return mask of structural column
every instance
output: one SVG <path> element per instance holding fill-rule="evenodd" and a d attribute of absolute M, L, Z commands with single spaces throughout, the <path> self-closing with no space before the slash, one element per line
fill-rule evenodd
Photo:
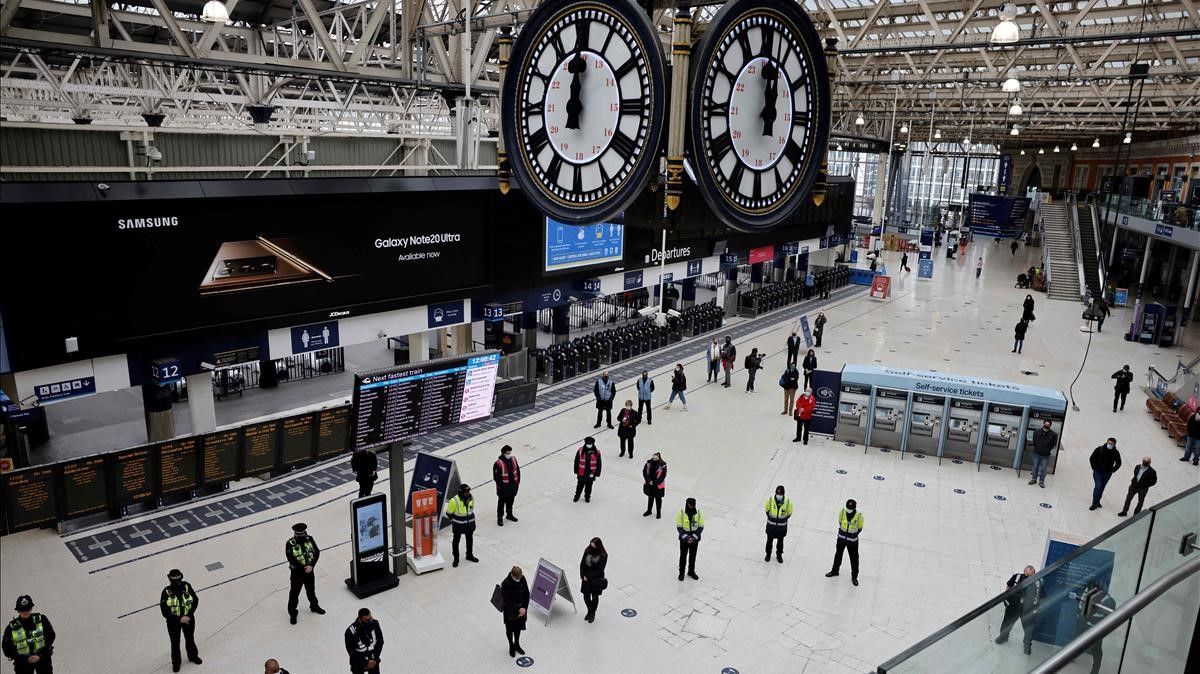
<path fill-rule="evenodd" d="M 1140 271 L 1133 316 L 1135 321 L 1140 321 L 1140 306 L 1142 303 L 1145 282 L 1151 257 L 1151 253 L 1154 241 L 1153 237 L 1145 236 L 1145 246 L 1142 263 Z M 1138 328 L 1135 324 L 1134 331 Z"/>
<path fill-rule="evenodd" d="M 186 377 L 189 415 L 193 434 L 207 433 L 216 429 L 215 410 L 215 400 L 213 392 L 213 382 L 212 371 L 206 371 Z M 268 360 L 269 366 L 274 368 L 274 361 Z"/>
<path fill-rule="evenodd" d="M 431 336 L 429 331 L 415 333 L 408 335 L 409 347 L 409 363 L 421 362 L 429 360 L 429 352 L 431 344 Z"/>
<path fill-rule="evenodd" d="M 1179 313 L 1174 344 L 1179 347 L 1187 324 L 1189 322 L 1197 277 L 1197 270 L 1200 265 L 1200 251 L 1192 250 L 1188 269 L 1186 286 L 1182 309 Z"/>
<path fill-rule="evenodd" d="M 551 308 L 551 330 L 554 343 L 560 343 L 569 341 L 570 324 L 569 317 L 569 305 L 559 305 Z"/>
<path fill-rule="evenodd" d="M 536 310 L 523 310 L 521 314 L 520 323 L 520 327 L 523 333 L 523 343 L 526 348 L 531 349 L 538 348 L 538 314 Z"/>

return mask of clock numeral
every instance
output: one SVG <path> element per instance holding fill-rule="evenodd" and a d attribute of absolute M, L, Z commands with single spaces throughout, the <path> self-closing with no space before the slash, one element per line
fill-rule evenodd
<path fill-rule="evenodd" d="M 761 182 L 762 174 L 760 173 L 753 173 L 752 193 L 753 199 L 760 199 L 762 196 L 762 180 Z M 757 161 L 761 164 L 761 160 Z"/>
<path fill-rule="evenodd" d="M 610 103 L 610 112 L 619 112 L 621 107 L 622 106 L 618 103 Z"/>
<path fill-rule="evenodd" d="M 605 128 L 603 132 L 603 136 L 606 138 L 611 138 L 613 135 L 613 129 L 609 128 Z"/>
<path fill-rule="evenodd" d="M 768 155 L 768 161 L 773 161 L 777 158 L 778 154 L 776 151 L 771 151 Z"/>
<path fill-rule="evenodd" d="M 761 168 L 763 165 L 763 159 L 761 158 L 756 158 L 755 161 L 755 168 Z M 757 181 L 757 174 L 756 176 L 756 183 Z"/>
<path fill-rule="evenodd" d="M 745 84 L 740 82 L 736 84 L 735 89 L 736 92 L 741 93 L 745 92 Z"/>
<path fill-rule="evenodd" d="M 543 148 L 549 143 L 549 137 L 544 126 L 531 134 L 528 138 L 528 143 L 531 149 L 531 156 L 537 156 Z"/>
<path fill-rule="evenodd" d="M 803 149 L 793 140 L 790 139 L 784 150 L 784 156 L 788 158 L 793 165 L 799 165 L 800 162 L 803 156 Z"/>
<path fill-rule="evenodd" d="M 775 180 L 776 190 L 777 192 L 783 188 L 783 180 L 777 165 L 773 168 Z"/>
<path fill-rule="evenodd" d="M 781 135 L 777 137 L 777 143 L 781 144 L 781 145 L 786 142 L 786 137 Z M 772 156 L 773 160 L 774 156 Z M 774 153 L 771 154 L 774 155 Z"/>
<path fill-rule="evenodd" d="M 739 114 L 739 110 L 738 106 L 731 106 L 729 109 L 729 116 L 738 116 Z"/>
<path fill-rule="evenodd" d="M 555 80 L 551 82 L 550 87 L 551 90 L 559 90 L 561 87 L 561 81 L 559 80 Z"/>
<path fill-rule="evenodd" d="M 619 111 L 621 115 L 632 115 L 643 116 L 645 109 L 645 101 L 640 98 L 635 98 L 631 99 L 622 99 L 619 106 Z"/>
<path fill-rule="evenodd" d="M 573 167 L 573 177 L 572 181 L 574 193 L 579 194 L 583 192 L 582 170 L 583 166 L 577 165 Z M 582 153 L 580 153 L 578 159 L 582 159 Z"/>
<path fill-rule="evenodd" d="M 789 87 L 792 92 L 795 93 L 797 89 L 804 85 L 807 78 L 806 74 L 802 72 L 797 78 L 793 80 L 789 83 Z"/>
<path fill-rule="evenodd" d="M 556 112 L 556 105 L 554 104 L 547 104 L 546 107 L 546 112 Z"/>
<path fill-rule="evenodd" d="M 559 177 L 563 164 L 562 158 L 557 153 L 552 153 L 549 166 L 546 169 L 546 174 L 549 182 L 558 183 Z"/>
<path fill-rule="evenodd" d="M 743 63 L 750 61 L 753 57 L 753 53 L 750 46 L 749 36 L 747 30 L 743 30 L 738 34 L 736 39 L 741 51 L 741 59 Z"/>
<path fill-rule="evenodd" d="M 569 149 L 569 143 L 563 141 L 560 145 L 560 150 L 564 152 L 568 151 Z"/>
<path fill-rule="evenodd" d="M 747 69 L 747 73 L 752 75 L 756 73 L 757 69 L 755 65 L 750 65 Z"/>
<path fill-rule="evenodd" d="M 749 157 L 750 152 L 749 148 L 743 148 L 741 151 L 741 156 L 745 157 Z"/>
<path fill-rule="evenodd" d="M 602 148 L 602 146 L 598 145 L 593 145 L 591 151 L 592 155 L 598 154 Z"/>
<path fill-rule="evenodd" d="M 705 108 L 704 109 L 708 116 L 713 117 L 711 116 L 727 117 L 729 112 L 729 106 L 727 101 L 717 102 L 710 99 L 705 104 Z"/>
<path fill-rule="evenodd" d="M 766 27 L 760 29 L 761 42 L 759 55 L 762 57 L 772 57 L 773 45 L 774 32 Z"/>
<path fill-rule="evenodd" d="M 612 88 L 616 86 L 616 81 L 612 78 L 605 78 L 604 83 L 605 88 Z"/>
<path fill-rule="evenodd" d="M 735 160 L 732 169 L 728 178 L 728 182 L 732 190 L 740 190 L 740 186 L 745 169 L 744 163 Z"/>
<path fill-rule="evenodd" d="M 783 121 L 787 123 L 791 122 L 792 116 L 793 115 L 789 112 L 785 113 Z"/>
<path fill-rule="evenodd" d="M 594 62 L 593 68 L 596 69 L 603 69 L 604 65 L 602 61 L 598 59 Z"/>
<path fill-rule="evenodd" d="M 712 155 L 718 163 L 732 148 L 732 141 L 729 134 L 721 134 L 711 140 L 710 146 Z"/>
<path fill-rule="evenodd" d="M 631 57 L 621 66 L 615 70 L 615 76 L 617 80 L 621 79 L 636 67 L 636 58 Z"/>
<path fill-rule="evenodd" d="M 556 57 L 556 61 L 562 61 L 566 53 L 565 46 L 562 41 L 562 36 L 561 32 L 556 32 L 551 41 L 551 45 L 555 51 Z"/>
<path fill-rule="evenodd" d="M 555 134 L 559 133 L 560 127 L 557 125 L 552 125 L 549 130 L 550 132 Z"/>
<path fill-rule="evenodd" d="M 616 151 L 620 156 L 627 160 L 632 157 L 636 150 L 636 143 L 623 132 L 619 130 L 614 134 L 610 143 L 610 147 Z"/>
<path fill-rule="evenodd" d="M 734 129 L 736 130 L 732 130 L 731 134 L 733 139 L 737 140 L 741 139 L 742 135 L 742 131 Z"/>
<path fill-rule="evenodd" d="M 590 33 L 592 22 L 590 19 L 585 18 L 575 22 L 576 38 L 576 50 L 579 51 L 587 50 L 589 45 Z"/>
<path fill-rule="evenodd" d="M 581 161 L 585 158 L 585 153 L 581 152 L 576 152 L 575 155 L 575 160 L 577 161 Z"/>

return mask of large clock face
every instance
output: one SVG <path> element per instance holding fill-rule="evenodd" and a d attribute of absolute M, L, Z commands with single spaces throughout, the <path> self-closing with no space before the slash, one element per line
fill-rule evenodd
<path fill-rule="evenodd" d="M 697 180 L 708 204 L 729 225 L 746 231 L 771 228 L 786 219 L 807 195 L 821 163 L 829 128 L 829 79 L 819 39 L 807 17 L 795 2 L 766 0 L 730 0 L 714 18 L 698 50 L 689 111 L 690 152 Z"/>
<path fill-rule="evenodd" d="M 513 175 L 524 192 L 543 212 L 559 221 L 578 223 L 599 221 L 624 209 L 643 187 L 651 170 L 656 166 L 664 113 L 663 62 L 656 38 L 645 14 L 628 0 L 548 0 L 540 4 L 516 40 L 503 86 L 503 133 Z"/>

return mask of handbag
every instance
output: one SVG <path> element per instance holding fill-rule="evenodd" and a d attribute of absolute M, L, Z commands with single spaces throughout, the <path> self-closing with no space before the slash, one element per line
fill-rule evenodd
<path fill-rule="evenodd" d="M 609 583 L 607 578 L 601 578 L 590 581 L 593 591 L 601 592 L 607 589 Z"/>
<path fill-rule="evenodd" d="M 503 612 L 504 608 L 504 605 L 501 587 L 499 584 L 496 584 L 490 601 L 491 603 L 498 611 Z"/>

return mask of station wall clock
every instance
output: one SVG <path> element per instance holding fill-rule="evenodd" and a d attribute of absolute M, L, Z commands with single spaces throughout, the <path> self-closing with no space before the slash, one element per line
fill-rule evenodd
<path fill-rule="evenodd" d="M 657 171 L 665 110 L 665 68 L 657 36 L 646 14 L 631 0 L 543 0 L 529 18 L 514 43 L 502 88 L 502 131 L 512 176 L 525 194 L 545 215 L 569 224 L 598 222 L 623 210 L 640 193 L 652 171 Z"/>
<path fill-rule="evenodd" d="M 790 215 L 809 192 L 821 166 L 830 128 L 830 82 L 819 35 L 797 2 L 786 0 L 729 0 L 715 16 L 692 58 L 694 66 L 688 115 L 689 151 L 699 189 L 712 210 L 729 226 L 746 231 L 761 231 L 777 225 Z"/>

